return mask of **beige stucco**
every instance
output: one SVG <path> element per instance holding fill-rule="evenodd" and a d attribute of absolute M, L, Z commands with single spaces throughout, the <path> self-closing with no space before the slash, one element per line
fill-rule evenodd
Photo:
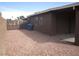
<path fill-rule="evenodd" d="M 1 40 L 2 36 L 4 36 L 6 29 L 6 22 L 0 15 L 0 38 Z"/>
<path fill-rule="evenodd" d="M 3 42 L 5 37 L 6 31 L 6 22 L 3 18 L 3 17 L 0 16 L 0 55 L 4 54 L 3 53 L 2 50 L 3 52 L 3 44 L 1 43 L 5 43 Z"/>

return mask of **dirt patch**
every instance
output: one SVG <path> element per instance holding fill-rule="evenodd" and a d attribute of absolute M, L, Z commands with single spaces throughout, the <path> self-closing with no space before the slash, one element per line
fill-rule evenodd
<path fill-rule="evenodd" d="M 21 54 L 21 56 L 26 55 L 24 56 L 31 55 L 38 55 L 36 56 L 40 55 L 45 56 L 43 55 L 47 56 L 48 55 L 52 56 L 55 55 L 53 56 L 59 55 L 57 56 L 65 55 L 69 55 L 67 56 L 72 55 L 72 56 L 75 55 L 79 55 L 79 47 L 78 46 L 66 44 L 55 42 L 55 39 L 59 39 L 54 37 L 52 39 L 52 37 L 35 31 L 20 30 L 9 30 L 8 32 L 7 30 L 6 39 L 4 41 L 3 46 L 4 50 L 3 48 L 3 55 L 16 56 L 16 55 L 20 56 Z"/>

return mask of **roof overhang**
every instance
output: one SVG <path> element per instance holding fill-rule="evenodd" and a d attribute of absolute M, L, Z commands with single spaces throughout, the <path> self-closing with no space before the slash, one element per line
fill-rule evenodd
<path fill-rule="evenodd" d="M 75 6 L 79 6 L 79 2 L 75 2 L 77 3 L 74 3 L 66 5 L 59 7 L 51 8 L 38 12 L 34 12 L 36 13 L 31 15 L 28 17 L 35 15 L 41 14 L 42 13 L 46 13 L 46 12 L 58 10 L 68 8 L 73 7 L 73 11 L 75 8 Z"/>

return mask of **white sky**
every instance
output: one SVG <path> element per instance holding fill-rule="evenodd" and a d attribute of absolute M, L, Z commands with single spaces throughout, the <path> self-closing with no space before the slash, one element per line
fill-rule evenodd
<path fill-rule="evenodd" d="M 2 9 L 1 14 L 2 12 L 2 17 L 6 19 L 9 18 L 7 19 L 11 18 L 13 20 L 18 17 L 21 16 L 25 16 L 26 18 L 29 14 L 30 15 L 34 13 L 34 11 L 25 11 L 14 8 L 12 8 L 4 6 L 0 6 L 0 9 Z M 13 19 L 12 17 L 13 15 Z"/>
<path fill-rule="evenodd" d="M 6 11 L 2 12 L 2 17 L 6 19 L 9 18 L 14 19 L 13 20 L 19 16 L 23 16 L 27 17 L 29 15 L 33 14 L 35 12 L 31 11 L 26 11 L 28 12 L 24 11 L 16 11 L 10 12 L 12 11 L 8 12 L 10 11 Z M 13 15 L 13 18 L 12 17 Z"/>

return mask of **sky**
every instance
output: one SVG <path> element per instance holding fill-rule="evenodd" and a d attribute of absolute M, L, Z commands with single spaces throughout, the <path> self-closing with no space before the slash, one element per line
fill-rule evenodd
<path fill-rule="evenodd" d="M 8 18 L 12 18 L 12 16 L 15 20 L 15 18 L 22 15 L 26 17 L 29 15 L 34 14 L 32 13 L 36 12 L 48 9 L 48 8 L 52 8 L 61 6 L 73 3 L 74 2 L 0 2 L 0 12 L 2 12 L 2 16 L 6 19 Z"/>

